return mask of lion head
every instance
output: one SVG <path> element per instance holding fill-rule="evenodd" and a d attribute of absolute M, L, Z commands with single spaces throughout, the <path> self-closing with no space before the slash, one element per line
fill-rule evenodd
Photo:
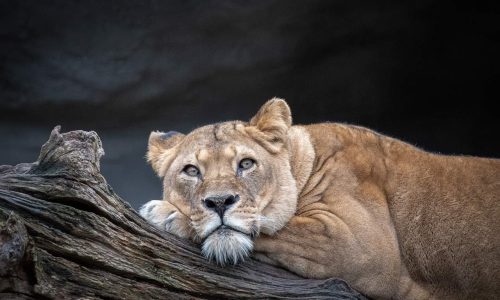
<path fill-rule="evenodd" d="M 186 135 L 175 132 L 152 132 L 149 139 L 147 158 L 158 175 L 163 178 L 163 198 L 175 207 L 184 216 L 190 231 L 190 238 L 202 245 L 202 254 L 222 265 L 241 261 L 252 251 L 254 238 L 261 233 L 272 235 L 286 224 L 295 212 L 297 201 L 297 187 L 290 164 L 289 143 L 288 135 L 291 124 L 291 112 L 285 101 L 276 98 L 267 102 L 249 122 L 233 121 L 210 125 L 199 128 Z"/>

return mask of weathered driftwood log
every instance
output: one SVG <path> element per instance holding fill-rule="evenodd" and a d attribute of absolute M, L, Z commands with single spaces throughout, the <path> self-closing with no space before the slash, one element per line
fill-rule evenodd
<path fill-rule="evenodd" d="M 62 134 L 57 126 L 44 146 L 36 163 L 0 167 L 0 299 L 130 299 L 203 298 L 207 299 L 240 298 L 361 299 L 365 298 L 339 279 L 319 280 L 306 280 L 284 270 L 251 260 L 237 266 L 222 268 L 206 261 L 200 254 L 198 247 L 168 234 L 160 232 L 148 224 L 125 202 L 116 195 L 100 173 L 99 160 L 103 153 L 100 140 L 95 132 L 74 131 Z"/>

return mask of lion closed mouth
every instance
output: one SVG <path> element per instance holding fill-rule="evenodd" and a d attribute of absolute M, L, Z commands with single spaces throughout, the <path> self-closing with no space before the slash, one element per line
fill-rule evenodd
<path fill-rule="evenodd" d="M 253 248 L 253 242 L 250 236 L 240 231 L 224 225 L 222 225 L 208 235 L 202 243 L 202 254 L 209 259 L 214 261 L 223 266 L 229 264 L 235 264 L 244 260 L 249 256 Z"/>

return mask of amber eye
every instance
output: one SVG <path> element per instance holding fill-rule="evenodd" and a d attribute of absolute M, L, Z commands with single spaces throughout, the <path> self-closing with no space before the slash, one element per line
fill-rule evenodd
<path fill-rule="evenodd" d="M 246 170 L 252 167 L 255 163 L 254 159 L 246 158 L 242 160 L 241 160 L 239 164 L 239 169 L 242 170 Z"/>
<path fill-rule="evenodd" d="M 187 174 L 189 176 L 195 177 L 199 175 L 200 173 L 199 169 L 196 167 L 192 165 L 186 165 L 183 170 L 183 172 Z"/>

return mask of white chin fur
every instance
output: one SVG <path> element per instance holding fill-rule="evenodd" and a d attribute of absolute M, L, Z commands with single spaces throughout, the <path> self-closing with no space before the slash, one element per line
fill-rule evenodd
<path fill-rule="evenodd" d="M 253 248 L 253 243 L 249 236 L 245 235 L 245 234 L 228 229 L 220 229 L 208 236 L 202 246 L 202 252 L 204 256 L 210 260 L 215 260 L 219 265 L 223 266 L 229 264 L 236 264 L 249 256 Z"/>

